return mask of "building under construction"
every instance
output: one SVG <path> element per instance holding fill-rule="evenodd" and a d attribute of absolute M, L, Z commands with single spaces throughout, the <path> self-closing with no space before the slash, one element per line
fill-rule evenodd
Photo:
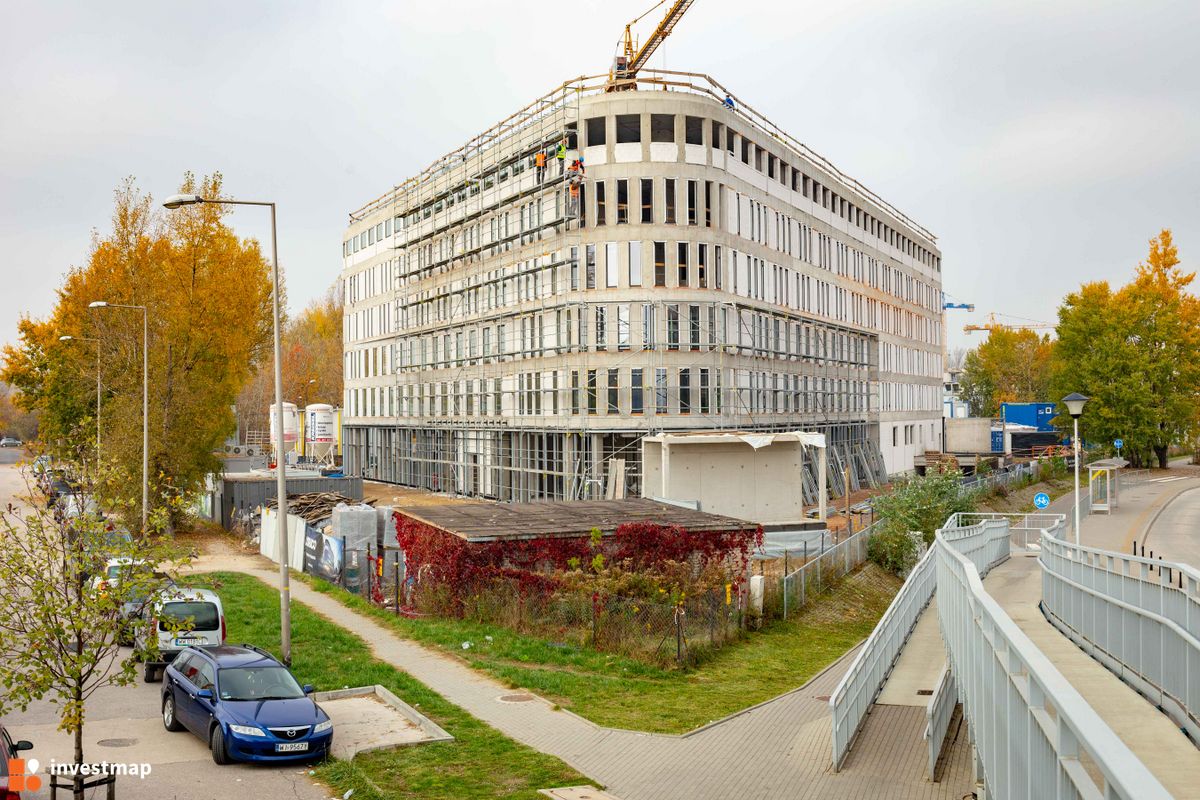
<path fill-rule="evenodd" d="M 940 258 L 934 235 L 804 146 L 703 74 L 633 69 L 620 59 L 614 73 L 567 82 L 351 214 L 344 243 L 345 341 L 344 459 L 347 472 L 387 482 L 508 500 L 636 495 L 641 487 L 640 440 L 645 434 L 696 429 L 824 432 L 830 445 L 830 483 L 836 493 L 874 483 L 911 468 L 915 452 L 939 448 L 943 360 Z"/>

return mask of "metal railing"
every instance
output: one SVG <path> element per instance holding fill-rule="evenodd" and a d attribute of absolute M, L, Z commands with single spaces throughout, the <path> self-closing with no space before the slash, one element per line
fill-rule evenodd
<path fill-rule="evenodd" d="M 914 567 L 898 593 L 830 697 L 834 770 L 840 768 L 875 699 L 880 692 L 922 612 L 928 604 L 936 588 L 934 545 Z M 983 571 L 1008 558 L 1008 540 L 1007 523 L 1003 521 L 983 521 L 970 526 L 954 528 L 946 540 L 948 545 L 960 551 Z M 956 523 L 956 515 L 947 520 L 947 528 Z"/>
<path fill-rule="evenodd" d="M 956 684 L 948 663 L 942 670 L 926 708 L 926 725 L 924 736 L 926 740 L 928 757 L 927 768 L 927 777 L 932 781 L 936 780 L 936 765 L 958 701 Z"/>
<path fill-rule="evenodd" d="M 1042 539 L 1042 609 L 1051 623 L 1084 650 L 1161 709 L 1196 742 L 1200 742 L 1200 572 L 1190 565 L 1156 560 L 1072 544 L 1047 532 Z"/>
<path fill-rule="evenodd" d="M 1054 525 L 1063 519 L 1063 515 L 1045 512 L 1024 513 L 1016 512 L 961 512 L 956 515 L 957 525 L 966 525 L 985 520 L 1008 520 L 1011 547 L 1034 552 L 1040 549 L 1040 543 L 1043 530 Z"/>
<path fill-rule="evenodd" d="M 855 659 L 831 695 L 829 702 L 832 720 L 833 766 L 835 771 L 840 768 L 858 732 L 918 619 L 932 597 L 936 586 L 936 575 L 933 549 L 929 549 L 914 567 L 883 616 L 859 651 Z"/>
<path fill-rule="evenodd" d="M 813 591 L 821 591 L 831 581 L 849 572 L 866 561 L 869 541 L 878 528 L 879 522 L 875 522 L 845 539 L 827 548 L 795 570 L 781 578 L 783 599 L 783 619 L 787 618 L 790 610 L 806 605 L 809 593 Z"/>
<path fill-rule="evenodd" d="M 990 796 L 1001 798 L 1053 797 L 1058 798 L 1166 798 L 1171 797 L 1153 775 L 1104 722 L 1043 653 L 1029 639 L 985 590 L 977 566 L 939 533 L 933 551 L 936 555 L 939 621 L 965 715 L 971 725 L 976 752 Z M 1102 786 L 1098 786 L 1084 763 L 1090 763 L 1101 777 Z M 1053 527 L 1061 532 L 1062 522 Z"/>

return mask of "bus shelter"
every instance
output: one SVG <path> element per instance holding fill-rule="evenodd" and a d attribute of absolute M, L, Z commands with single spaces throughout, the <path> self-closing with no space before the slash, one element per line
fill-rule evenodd
<path fill-rule="evenodd" d="M 1108 458 L 1088 464 L 1089 490 L 1089 513 L 1109 513 L 1119 505 L 1120 471 L 1130 463 L 1122 458 Z"/>

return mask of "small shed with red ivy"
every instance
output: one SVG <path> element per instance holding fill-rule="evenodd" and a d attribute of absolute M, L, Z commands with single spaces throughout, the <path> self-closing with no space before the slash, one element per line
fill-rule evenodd
<path fill-rule="evenodd" d="M 549 578 L 555 571 L 569 569 L 573 558 L 585 562 L 596 553 L 590 534 L 596 528 L 603 534 L 599 548 L 609 560 L 626 562 L 635 568 L 695 558 L 703 563 L 730 557 L 746 563 L 752 550 L 762 541 L 762 530 L 759 524 L 647 499 L 539 502 L 513 504 L 475 501 L 395 510 L 398 544 L 404 550 L 407 574 L 428 576 L 438 583 L 460 588 L 480 579 L 502 578 L 530 579 L 534 576 Z"/>

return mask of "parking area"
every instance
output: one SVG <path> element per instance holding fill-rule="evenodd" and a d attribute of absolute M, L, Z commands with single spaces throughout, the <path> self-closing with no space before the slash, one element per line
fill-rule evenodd
<path fill-rule="evenodd" d="M 257 798 L 287 797 L 302 800 L 324 800 L 330 796 L 329 790 L 313 780 L 306 765 L 270 766 L 239 764 L 217 767 L 204 743 L 189 732 L 166 732 L 160 717 L 161 683 L 145 684 L 139 671 L 132 686 L 104 687 L 89 699 L 84 735 L 84 759 L 90 763 L 147 764 L 151 767 L 147 777 L 126 776 L 119 778 L 117 796 L 125 800 L 197 800 L 238 797 Z M 38 760 L 42 772 L 52 762 L 73 762 L 73 738 L 58 730 L 59 708 L 43 700 L 23 711 L 7 715 L 3 721 L 13 738 L 32 741 L 35 749 L 22 755 Z M 0 504 L 17 503 L 25 491 L 24 482 L 8 452 L 0 449 Z M 23 792 L 22 797 L 50 797 L 49 789 L 44 787 L 38 793 Z"/>

